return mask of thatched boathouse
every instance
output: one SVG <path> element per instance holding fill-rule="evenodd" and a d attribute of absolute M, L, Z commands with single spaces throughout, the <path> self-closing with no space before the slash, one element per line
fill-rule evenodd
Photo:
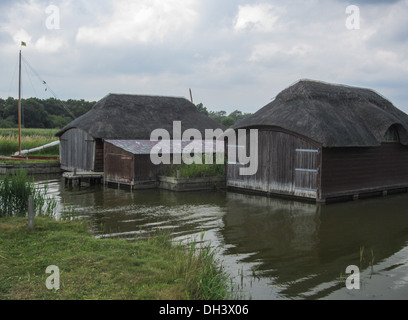
<path fill-rule="evenodd" d="M 70 123 L 56 134 L 60 139 L 60 161 L 62 169 L 68 171 L 85 171 L 104 172 L 104 140 L 149 140 L 153 130 L 161 128 L 167 130 L 171 139 L 173 132 L 173 121 L 181 121 L 181 131 L 192 128 L 199 130 L 204 137 L 205 129 L 224 128 L 215 121 L 201 113 L 197 109 L 191 102 L 184 98 L 175 97 L 119 94 L 109 94 L 95 104 L 93 108 L 88 112 Z M 144 155 L 137 161 L 151 161 L 148 156 Z"/>
<path fill-rule="evenodd" d="M 407 191 L 408 185 L 408 116 L 383 97 L 371 90 L 341 85 L 337 85 L 307 80 L 301 80 L 283 91 L 271 102 L 249 117 L 237 124 L 233 129 L 243 129 L 254 128 L 258 129 L 258 172 L 251 176 L 240 176 L 238 169 L 243 166 L 238 163 L 229 163 L 227 169 L 227 186 L 230 188 L 311 199 L 323 202 L 330 199 L 347 198 L 355 198 L 372 195 L 383 195 L 390 192 Z"/>

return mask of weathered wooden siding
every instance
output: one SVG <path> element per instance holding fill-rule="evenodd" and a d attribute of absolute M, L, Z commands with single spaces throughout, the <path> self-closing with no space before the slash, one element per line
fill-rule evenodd
<path fill-rule="evenodd" d="M 322 151 L 322 199 L 351 194 L 358 194 L 367 191 L 384 190 L 408 186 L 408 147 L 404 146 L 399 143 L 383 143 L 381 147 L 359 148 L 324 148 Z"/>
<path fill-rule="evenodd" d="M 258 169 L 257 173 L 251 176 L 243 176 L 239 174 L 239 168 L 244 167 L 242 164 L 229 162 L 227 168 L 227 186 L 246 189 L 263 192 L 272 193 L 309 198 L 316 198 L 318 195 L 320 176 L 320 153 L 319 146 L 315 143 L 297 135 L 287 132 L 272 130 L 258 130 Z M 247 140 L 247 152 L 249 155 L 249 134 Z"/>
<path fill-rule="evenodd" d="M 97 172 L 104 172 L 104 141 L 103 143 L 102 139 L 96 139 L 95 142 L 95 152 L 94 167 L 94 171 Z"/>
<path fill-rule="evenodd" d="M 104 173 L 106 181 L 131 185 L 137 184 L 141 182 L 157 180 L 157 177 L 162 165 L 154 165 L 150 159 L 150 154 L 135 154 L 126 151 L 109 143 L 105 142 L 104 147 Z"/>
<path fill-rule="evenodd" d="M 134 155 L 109 143 L 105 143 L 104 148 L 104 177 L 106 181 L 113 182 L 128 184 L 133 184 L 134 178 Z"/>
<path fill-rule="evenodd" d="M 142 155 L 135 155 L 134 167 L 135 179 L 140 181 L 147 180 L 156 180 L 158 175 L 160 171 L 164 166 L 165 165 L 156 165 L 152 163 L 150 158 L 150 154 L 144 154 Z"/>
<path fill-rule="evenodd" d="M 75 128 L 67 131 L 60 137 L 60 158 L 61 168 L 64 170 L 72 171 L 75 169 L 78 171 L 94 171 L 95 141 L 92 136 L 80 129 Z"/>

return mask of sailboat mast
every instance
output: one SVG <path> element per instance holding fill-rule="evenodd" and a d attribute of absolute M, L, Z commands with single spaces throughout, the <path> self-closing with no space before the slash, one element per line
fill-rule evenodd
<path fill-rule="evenodd" d="M 19 153 L 17 154 L 21 155 L 21 51 L 20 49 L 19 56 L 19 90 L 18 109 L 18 143 Z"/>

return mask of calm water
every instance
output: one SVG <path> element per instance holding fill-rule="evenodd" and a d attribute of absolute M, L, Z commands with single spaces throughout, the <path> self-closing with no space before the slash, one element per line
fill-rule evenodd
<path fill-rule="evenodd" d="M 160 190 L 126 191 L 99 186 L 75 188 L 65 186 L 61 179 L 55 178 L 38 182 L 41 184 L 47 182 L 50 190 L 60 204 L 58 212 L 72 208 L 89 221 L 93 234 L 98 237 L 142 238 L 159 229 L 169 230 L 176 240 L 200 239 L 204 231 L 204 241 L 209 241 L 217 250 L 220 261 L 242 290 L 246 299 L 408 299 L 408 194 L 329 205 L 320 205 L 228 192 L 198 192 L 178 193 Z M 348 290 L 345 285 L 346 269 L 350 265 L 360 266 L 360 290 Z M 360 248 L 364 248 L 363 258 L 360 262 Z"/>

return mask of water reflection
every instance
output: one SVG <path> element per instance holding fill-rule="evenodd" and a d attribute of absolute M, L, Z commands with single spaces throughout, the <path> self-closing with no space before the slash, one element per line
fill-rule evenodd
<path fill-rule="evenodd" d="M 353 264 L 364 269 L 368 268 L 374 255 L 374 262 L 378 264 L 406 246 L 408 239 L 408 199 L 407 195 L 328 205 L 316 205 L 291 201 L 236 194 L 227 194 L 228 212 L 224 217 L 225 225 L 222 234 L 226 242 L 233 245 L 227 253 L 252 253 L 243 261 L 258 262 L 256 272 L 259 277 L 272 279 L 271 284 L 282 288 L 280 294 L 290 298 L 298 297 L 319 298 L 345 285 L 334 280 L 345 274 L 346 266 Z M 360 248 L 364 249 L 361 262 L 360 259 Z"/>
<path fill-rule="evenodd" d="M 228 193 L 227 198 L 228 211 L 224 217 L 225 227 L 222 232 L 226 243 L 233 245 L 226 254 L 251 254 L 242 261 L 247 262 L 258 262 L 254 276 L 266 279 L 274 279 L 270 283 L 283 289 L 289 283 L 293 282 L 310 275 L 313 267 L 318 265 L 320 261 L 318 247 L 319 243 L 320 213 L 321 207 L 314 204 L 233 193 Z M 297 292 L 284 292 L 280 294 L 292 296 Z"/>
<path fill-rule="evenodd" d="M 184 239 L 205 232 L 205 239 L 219 248 L 219 254 L 224 266 L 241 284 L 247 298 L 260 299 L 314 299 L 327 297 L 350 298 L 351 293 L 339 279 L 340 275 L 345 275 L 346 266 L 353 264 L 361 267 L 364 283 L 380 283 L 389 274 L 397 275 L 394 279 L 400 286 L 399 292 L 406 293 L 408 262 L 401 259 L 401 252 L 408 250 L 408 194 L 329 205 L 321 205 L 228 192 L 194 192 L 178 193 L 161 190 L 125 191 L 98 186 L 83 188 L 66 187 L 60 179 L 50 180 L 50 190 L 61 203 L 60 209 L 71 207 L 83 217 L 89 220 L 92 232 L 99 237 L 145 237 L 158 229 L 170 230 L 175 239 Z M 379 287 L 367 285 L 360 291 L 371 297 L 375 296 Z M 363 258 L 360 262 L 360 248 L 364 248 Z M 373 273 L 369 265 L 374 260 Z"/>

